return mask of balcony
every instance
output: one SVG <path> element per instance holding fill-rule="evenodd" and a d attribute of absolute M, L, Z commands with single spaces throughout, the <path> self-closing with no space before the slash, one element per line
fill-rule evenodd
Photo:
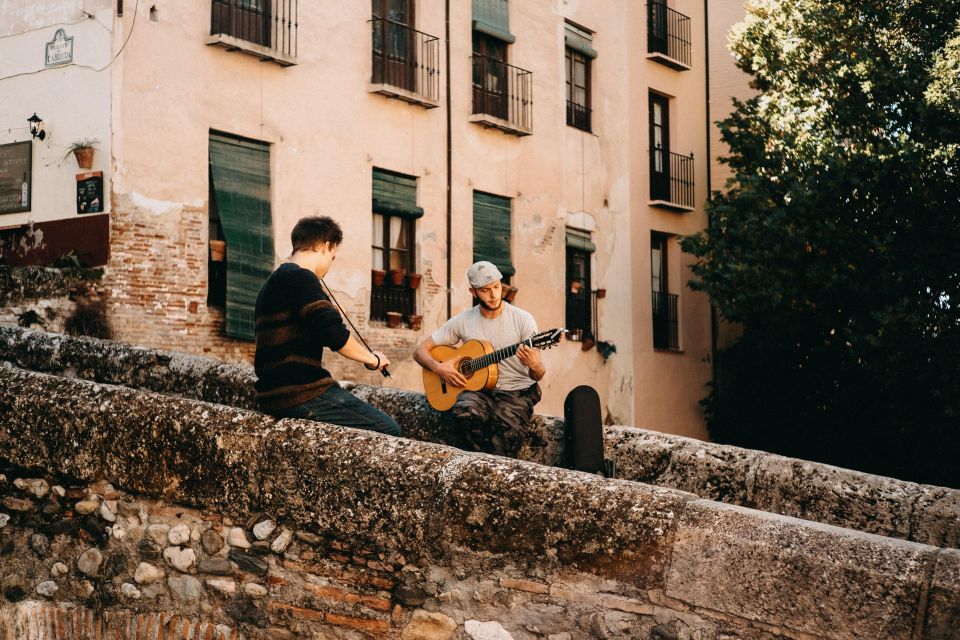
<path fill-rule="evenodd" d="M 692 54 L 691 23 L 690 18 L 674 10 L 667 7 L 665 0 L 651 2 L 647 7 L 648 54 L 647 58 L 677 70 L 687 70 L 691 69 Z"/>
<path fill-rule="evenodd" d="M 588 132 L 592 131 L 591 126 L 591 117 L 592 111 L 587 107 L 568 100 L 567 105 L 566 120 L 567 124 L 574 127 Z"/>
<path fill-rule="evenodd" d="M 370 91 L 429 108 L 439 107 L 439 42 L 438 38 L 384 18 L 375 18 L 371 20 L 372 30 L 372 69 Z"/>
<path fill-rule="evenodd" d="M 473 64 L 473 114 L 469 120 L 485 127 L 495 128 L 512 135 L 523 136 L 532 134 L 532 72 L 505 63 L 485 56 L 474 54 L 472 58 Z"/>
<path fill-rule="evenodd" d="M 652 294 L 653 322 L 653 343 L 654 349 L 679 351 L 678 295 L 655 291 Z"/>
<path fill-rule="evenodd" d="M 297 0 L 212 0 L 210 35 L 206 44 L 225 48 L 229 51 L 238 51 L 258 57 L 261 61 L 270 61 L 285 67 L 295 65 L 297 52 Z"/>
<path fill-rule="evenodd" d="M 688 156 L 673 153 L 663 149 L 658 146 L 651 150 L 650 167 L 650 205 L 677 211 L 691 211 L 695 210 L 694 179 L 694 158 L 692 153 Z"/>

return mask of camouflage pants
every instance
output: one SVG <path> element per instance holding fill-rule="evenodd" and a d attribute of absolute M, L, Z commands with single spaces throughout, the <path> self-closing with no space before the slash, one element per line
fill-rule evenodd
<path fill-rule="evenodd" d="M 453 406 L 451 412 L 469 449 L 504 456 L 515 457 L 532 417 L 534 405 L 541 399 L 541 392 L 538 384 L 533 384 L 529 388 L 519 391 L 463 391 Z"/>

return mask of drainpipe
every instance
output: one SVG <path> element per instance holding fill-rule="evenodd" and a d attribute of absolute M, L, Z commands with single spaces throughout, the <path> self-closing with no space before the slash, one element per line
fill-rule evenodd
<path fill-rule="evenodd" d="M 445 62 L 446 70 L 445 74 L 446 106 L 446 286 L 446 305 L 447 319 L 452 317 L 452 214 L 452 140 L 451 87 L 450 64 L 451 59 L 450 46 L 450 0 L 445 0 Z"/>
<path fill-rule="evenodd" d="M 706 102 L 705 106 L 706 116 L 706 164 L 707 202 L 708 206 L 712 201 L 711 166 L 712 162 L 711 147 L 711 125 L 710 106 L 711 94 L 710 89 L 709 48 L 710 44 L 709 29 L 709 11 L 708 0 L 704 0 L 705 74 Z M 711 300 L 710 307 L 711 355 L 712 374 L 714 389 L 719 385 L 718 340 L 718 320 L 716 307 Z M 713 231 L 712 216 L 708 207 L 707 213 L 707 228 L 709 234 Z"/>

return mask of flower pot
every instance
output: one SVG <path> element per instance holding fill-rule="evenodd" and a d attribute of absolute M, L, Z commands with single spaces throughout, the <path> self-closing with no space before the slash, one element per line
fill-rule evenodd
<path fill-rule="evenodd" d="M 386 312 L 386 316 L 387 326 L 391 328 L 396 328 L 400 326 L 402 322 L 402 314 L 398 312 Z"/>
<path fill-rule="evenodd" d="M 422 279 L 422 274 L 416 273 L 408 273 L 407 276 L 407 281 L 408 287 L 415 290 L 419 287 Z"/>
<path fill-rule="evenodd" d="M 403 271 L 398 269 L 391 269 L 389 274 L 391 284 L 395 286 L 399 286 L 403 284 L 405 275 Z"/>
<path fill-rule="evenodd" d="M 417 331 L 421 330 L 423 317 L 422 315 L 409 315 L 408 321 L 410 329 Z"/>
<path fill-rule="evenodd" d="M 226 244 L 224 240 L 209 240 L 210 254 L 210 260 L 216 262 L 220 262 L 225 260 Z"/>
<path fill-rule="evenodd" d="M 595 291 L 597 299 L 601 299 L 605 298 L 606 294 L 606 289 L 604 288 L 599 288 Z"/>
<path fill-rule="evenodd" d="M 570 284 L 570 293 L 575 294 L 579 293 L 583 287 L 583 283 L 576 281 L 572 281 Z"/>
<path fill-rule="evenodd" d="M 585 352 L 590 350 L 595 346 L 596 342 L 594 338 L 588 336 L 583 339 L 581 343 L 581 350 Z"/>
<path fill-rule="evenodd" d="M 91 169 L 93 165 L 94 149 L 91 147 L 76 148 L 73 151 L 79 167 L 83 169 Z"/>
<path fill-rule="evenodd" d="M 519 290 L 518 287 L 511 286 L 507 288 L 507 289 L 503 297 L 508 303 L 513 303 L 514 300 Z"/>
<path fill-rule="evenodd" d="M 372 285 L 378 287 L 383 285 L 386 277 L 386 271 L 384 270 L 372 269 Z"/>

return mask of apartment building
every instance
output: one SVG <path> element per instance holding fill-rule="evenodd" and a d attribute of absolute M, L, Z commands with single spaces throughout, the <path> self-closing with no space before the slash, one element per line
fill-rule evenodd
<path fill-rule="evenodd" d="M 581 383 L 598 388 L 608 421 L 705 438 L 700 406 L 711 373 L 711 331 L 708 299 L 687 289 L 690 259 L 679 251 L 678 238 L 704 228 L 707 187 L 706 49 L 704 3 L 685 0 L 651 2 L 374 0 L 367 3 L 316 3 L 297 0 L 60 0 L 43 4 L 7 1 L 0 34 L 0 91 L 5 97 L 0 124 L 0 156 L 20 160 L 0 177 L 0 236 L 28 251 L 7 251 L 8 264 L 52 259 L 71 251 L 89 264 L 104 264 L 109 314 L 118 340 L 250 362 L 252 354 L 252 302 L 262 280 L 290 252 L 289 231 L 302 215 L 327 214 L 339 219 L 346 237 L 326 283 L 370 345 L 389 353 L 394 376 L 386 382 L 332 355 L 327 363 L 340 378 L 419 390 L 421 372 L 409 355 L 421 336 L 471 304 L 464 269 L 477 258 L 498 263 L 514 303 L 532 312 L 541 328 L 566 327 L 571 339 L 543 353 L 548 372 L 539 412 L 560 414 L 567 391 Z M 84 137 L 97 140 L 92 168 L 79 170 L 67 148 Z M 35 113 L 45 136 L 33 137 L 28 120 Z"/>

